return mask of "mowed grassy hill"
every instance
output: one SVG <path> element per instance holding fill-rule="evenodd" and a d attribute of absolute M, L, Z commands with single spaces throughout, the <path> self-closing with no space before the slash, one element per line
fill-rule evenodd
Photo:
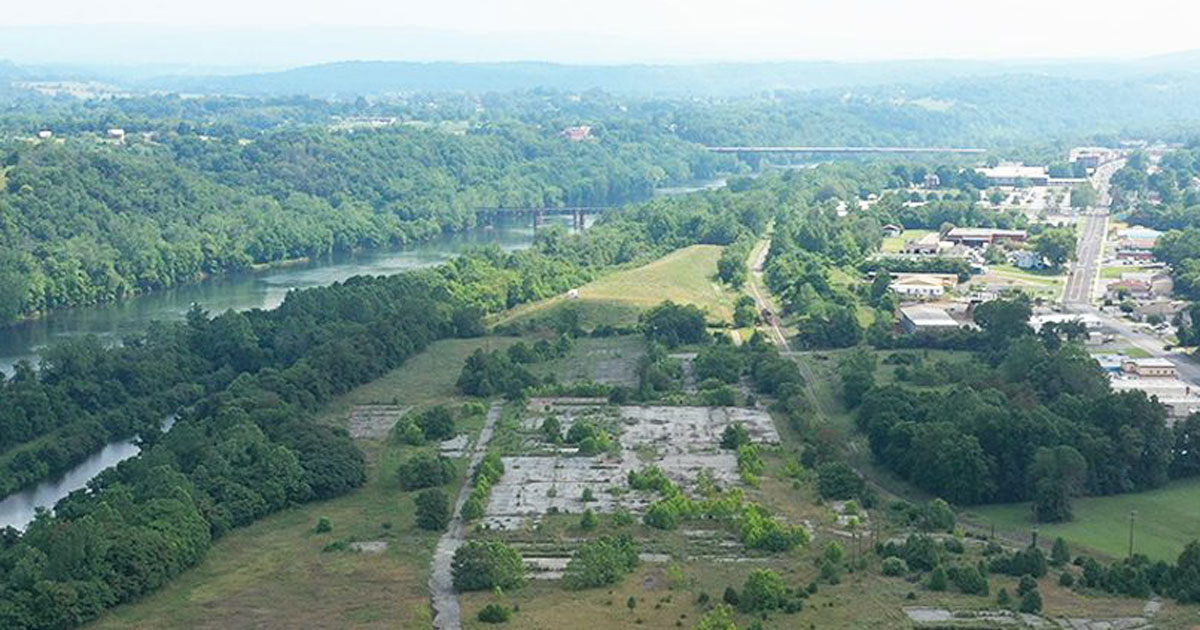
<path fill-rule="evenodd" d="M 513 309 L 496 321 L 498 325 L 511 324 L 552 315 L 558 309 L 568 305 L 578 309 L 582 320 L 595 324 L 628 325 L 636 323 L 639 312 L 667 300 L 695 305 L 704 310 L 710 322 L 731 320 L 737 294 L 720 284 L 715 278 L 722 247 L 713 245 L 695 245 L 676 251 L 646 265 L 611 273 L 578 288 L 578 297 L 571 299 L 564 295 Z"/>

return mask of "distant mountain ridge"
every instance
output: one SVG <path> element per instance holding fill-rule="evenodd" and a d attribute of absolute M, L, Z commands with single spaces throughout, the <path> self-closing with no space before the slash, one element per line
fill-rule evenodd
<path fill-rule="evenodd" d="M 802 61 L 798 62 L 740 62 L 670 65 L 568 65 L 545 62 L 462 63 L 442 62 L 352 61 L 305 66 L 284 71 L 226 76 L 190 77 L 162 77 L 141 82 L 146 87 L 184 91 L 268 95 L 352 96 L 415 91 L 497 91 L 543 89 L 579 91 L 595 88 L 614 93 L 663 96 L 694 95 L 734 96 L 773 90 L 811 90 L 899 84 L 929 84 L 950 79 L 1017 74 L 1030 74 L 1102 79 L 1136 78 L 1159 73 L 1200 73 L 1200 51 L 1124 62 L 1090 61 L 999 62 L 940 60 L 865 62 Z"/>
<path fill-rule="evenodd" d="M 275 71 L 235 74 L 171 73 L 149 77 L 118 68 L 77 66 L 76 73 L 91 78 L 105 76 L 127 87 L 155 91 L 262 96 L 350 97 L 405 92 L 436 91 L 467 91 L 474 92 L 548 89 L 562 91 L 583 91 L 594 88 L 613 93 L 642 96 L 738 96 L 776 90 L 820 90 L 891 85 L 928 85 L 953 79 L 980 78 L 1015 74 L 1083 79 L 1121 80 L 1146 78 L 1159 74 L 1200 76 L 1200 50 L 1125 61 L 1097 60 L 985 61 L 939 59 L 871 62 L 804 61 L 673 64 L 574 65 L 548 62 L 491 62 L 340 61 Z M 44 68 L 30 68 L 28 72 L 10 63 L 0 61 L 0 79 L 51 74 L 55 79 L 65 78 L 71 71 L 60 67 L 50 74 Z"/>

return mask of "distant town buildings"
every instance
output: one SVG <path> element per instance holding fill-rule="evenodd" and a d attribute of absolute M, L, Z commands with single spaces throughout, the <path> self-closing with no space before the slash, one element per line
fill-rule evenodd
<path fill-rule="evenodd" d="M 124 130 L 120 128 L 109 128 L 106 134 L 107 138 L 114 140 L 123 140 L 126 134 Z"/>
<path fill-rule="evenodd" d="M 1070 150 L 1069 155 L 1069 161 L 1072 163 L 1077 163 L 1088 169 L 1093 169 L 1104 163 L 1108 162 L 1119 157 L 1120 153 L 1116 150 L 1102 147 L 1078 147 Z"/>
<path fill-rule="evenodd" d="M 901 236 L 903 234 L 904 230 L 903 226 L 892 224 L 887 224 L 882 227 L 883 236 L 886 238 L 893 238 Z"/>
<path fill-rule="evenodd" d="M 53 136 L 53 132 L 49 130 L 42 130 L 37 133 L 37 137 L 40 139 L 45 140 L 51 139 Z"/>
<path fill-rule="evenodd" d="M 1028 166 L 1016 164 L 1004 164 L 993 167 L 975 169 L 988 180 L 989 185 L 998 186 L 1046 186 L 1050 183 L 1047 168 L 1040 166 Z"/>

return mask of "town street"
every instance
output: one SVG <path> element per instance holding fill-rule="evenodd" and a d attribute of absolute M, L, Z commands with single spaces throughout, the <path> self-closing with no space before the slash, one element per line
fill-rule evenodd
<path fill-rule="evenodd" d="M 1168 351 L 1160 338 L 1138 329 L 1128 321 L 1097 308 L 1092 302 L 1102 262 L 1105 236 L 1107 232 L 1108 205 L 1111 201 L 1109 180 L 1114 172 L 1123 166 L 1124 159 L 1113 161 L 1099 167 L 1092 178 L 1093 186 L 1097 189 L 1099 206 L 1088 214 L 1078 243 L 1076 260 L 1072 267 L 1063 297 L 1064 305 L 1073 312 L 1093 314 L 1099 318 L 1104 326 L 1111 330 L 1132 346 L 1148 352 L 1153 356 L 1170 360 L 1176 365 L 1181 379 L 1200 386 L 1200 363 L 1185 353 Z"/>

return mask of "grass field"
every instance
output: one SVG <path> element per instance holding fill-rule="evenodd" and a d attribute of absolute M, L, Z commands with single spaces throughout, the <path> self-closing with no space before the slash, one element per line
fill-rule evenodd
<path fill-rule="evenodd" d="M 722 247 L 709 245 L 697 245 L 678 250 L 646 265 L 609 274 L 578 289 L 578 299 L 568 300 L 562 296 L 515 308 L 496 323 L 506 324 L 550 314 L 555 309 L 569 305 L 580 310 L 581 319 L 591 324 L 629 325 L 635 323 L 639 312 L 667 300 L 695 305 L 705 310 L 709 321 L 731 321 L 736 294 L 715 281 L 716 266 Z"/>
<path fill-rule="evenodd" d="M 1042 537 L 1061 536 L 1071 543 L 1084 546 L 1112 557 L 1123 557 L 1128 550 L 1129 514 L 1132 509 L 1137 511 L 1134 528 L 1135 550 L 1157 560 L 1174 561 L 1185 544 L 1191 540 L 1200 538 L 1200 478 L 1174 483 L 1164 488 L 1148 492 L 1115 496 L 1081 498 L 1074 501 L 1074 521 L 1063 524 L 1038 524 Z M 998 529 L 1024 533 L 1034 526 L 1028 503 L 972 507 L 968 512 L 970 519 L 984 523 L 994 523 Z"/>

